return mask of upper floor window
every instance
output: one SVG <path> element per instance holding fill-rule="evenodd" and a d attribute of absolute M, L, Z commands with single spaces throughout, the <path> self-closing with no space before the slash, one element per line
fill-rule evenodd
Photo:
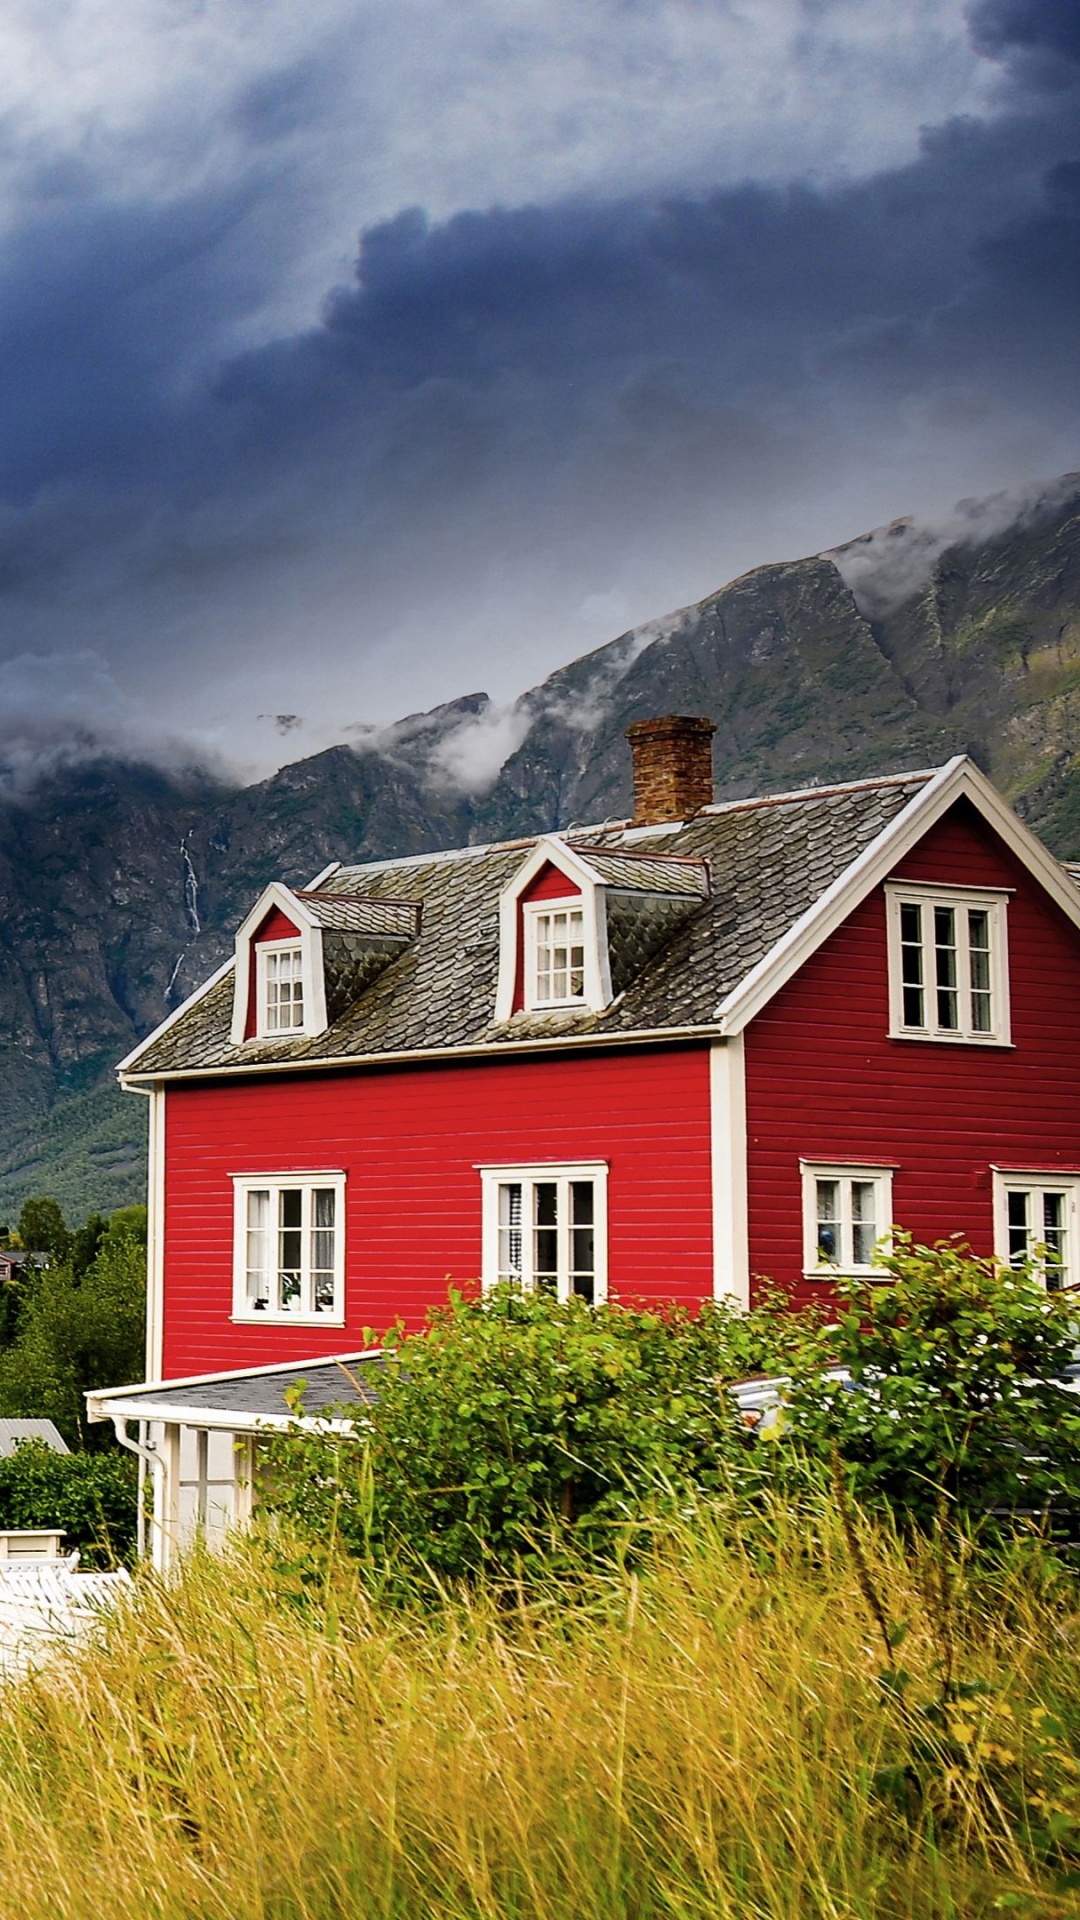
<path fill-rule="evenodd" d="M 1077 1231 L 1077 1206 L 1080 1181 L 1076 1176 L 1046 1174 L 1013 1174 L 995 1171 L 995 1238 L 998 1257 L 1013 1268 L 1029 1264 L 1042 1274 L 1050 1291 L 1080 1286 L 1080 1248 Z"/>
<path fill-rule="evenodd" d="M 525 906 L 526 948 L 526 1006 L 533 1009 L 584 1004 L 585 996 L 585 947 L 584 914 L 580 904 L 546 903 Z"/>
<path fill-rule="evenodd" d="M 562 1301 L 577 1296 L 593 1304 L 607 1297 L 606 1166 L 588 1162 L 582 1165 L 482 1169 L 484 1216 L 483 1280 L 486 1287 L 500 1282 L 549 1291 Z"/>
<path fill-rule="evenodd" d="M 344 1173 L 235 1177 L 234 1278 L 234 1317 L 339 1322 L 343 1319 Z"/>
<path fill-rule="evenodd" d="M 986 889 L 956 889 L 924 885 L 893 885 L 886 888 L 888 906 L 891 1028 L 892 1037 L 1005 1045 L 1009 1040 L 1006 894 Z"/>
<path fill-rule="evenodd" d="M 891 1221 L 891 1168 L 859 1167 L 803 1162 L 804 1270 L 809 1274 L 868 1275 L 873 1269 L 874 1249 L 886 1242 Z"/>
<path fill-rule="evenodd" d="M 304 1028 L 303 960 L 301 943 L 268 943 L 258 946 L 259 1036 L 301 1032 Z"/>

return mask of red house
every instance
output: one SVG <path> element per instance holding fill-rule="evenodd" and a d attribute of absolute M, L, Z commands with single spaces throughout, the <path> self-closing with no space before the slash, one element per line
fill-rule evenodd
<path fill-rule="evenodd" d="M 235 1442 L 287 1419 L 284 1388 L 302 1376 L 309 1413 L 361 1392 L 332 1356 L 358 1356 L 394 1318 L 417 1327 L 450 1283 L 514 1281 L 592 1300 L 750 1300 L 762 1275 L 806 1299 L 870 1265 L 874 1246 L 897 1222 L 925 1241 L 960 1231 L 978 1252 L 1016 1259 L 1043 1247 L 1048 1285 L 1080 1283 L 1080 889 L 966 757 L 935 770 L 712 805 L 710 722 L 674 717 L 633 726 L 636 817 L 510 843 L 326 870 L 301 891 L 271 884 L 238 930 L 234 958 L 121 1064 L 122 1084 L 150 1098 L 151 1273 L 147 1385 L 92 1395 L 91 1412 L 140 1445 L 157 1478 L 158 1558 L 196 1522 L 211 1526 L 242 1511 L 248 1467 L 237 1473 Z"/>

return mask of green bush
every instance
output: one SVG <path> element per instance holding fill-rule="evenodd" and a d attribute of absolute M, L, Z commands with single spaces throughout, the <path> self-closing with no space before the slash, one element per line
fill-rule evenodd
<path fill-rule="evenodd" d="M 847 1285 L 832 1325 L 773 1300 L 747 1315 L 710 1303 L 696 1313 L 566 1303 L 506 1288 L 438 1311 L 423 1335 L 390 1340 L 377 1404 L 364 1424 L 364 1439 L 292 1433 L 268 1449 L 269 1500 L 322 1542 L 335 1537 L 370 1562 L 423 1564 L 441 1578 L 517 1569 L 560 1548 L 595 1555 L 694 1495 L 724 1487 L 745 1510 L 767 1494 L 785 1496 L 841 1476 L 850 1495 L 908 1525 L 935 1525 L 945 1513 L 967 1525 L 1033 1516 L 1072 1536 L 1080 1523 L 1080 1401 L 1052 1383 L 1075 1348 L 1074 1305 L 1029 1274 L 1004 1270 L 951 1242 L 926 1250 L 899 1236 L 879 1281 Z M 759 1370 L 786 1375 L 785 1406 L 774 1444 L 748 1438 L 724 1385 Z M 847 1368 L 857 1390 L 836 1380 L 835 1367 Z"/>
<path fill-rule="evenodd" d="M 846 1283 L 834 1327 L 803 1342 L 783 1416 L 777 1463 L 791 1447 L 823 1464 L 839 1461 L 852 1492 L 861 1502 L 888 1509 L 902 1521 L 927 1524 L 947 1512 L 971 1522 L 1018 1513 L 1061 1517 L 1071 1525 L 1080 1514 L 1080 1401 L 1052 1382 L 1071 1358 L 1076 1344 L 1075 1304 L 1065 1293 L 1048 1293 L 1039 1276 L 978 1259 L 954 1240 L 927 1250 L 898 1235 L 891 1255 L 881 1258 L 882 1279 Z M 823 1373 L 826 1364 L 847 1368 L 858 1390 L 853 1391 Z"/>
<path fill-rule="evenodd" d="M 137 1505 L 137 1462 L 131 1454 L 117 1449 L 100 1453 L 58 1454 L 40 1440 L 21 1441 L 12 1456 L 0 1459 L 0 1527 L 5 1529 L 61 1528 L 66 1532 L 65 1551 L 77 1547 L 87 1564 L 107 1567 L 131 1559 L 135 1544 Z"/>
<path fill-rule="evenodd" d="M 485 1568 L 507 1570 L 572 1538 L 576 1552 L 608 1548 L 630 1522 L 640 1524 L 647 1509 L 670 1509 L 686 1486 L 716 1486 L 746 1438 L 721 1384 L 760 1366 L 782 1364 L 797 1323 L 768 1310 L 747 1316 L 713 1303 L 696 1313 L 557 1302 L 547 1295 L 500 1287 L 481 1298 L 453 1300 L 432 1315 L 424 1335 L 391 1338 L 365 1445 L 328 1435 L 292 1434 L 268 1448 L 272 1504 L 324 1540 L 336 1534 L 355 1553 L 421 1562 L 440 1576 L 458 1577 Z"/>

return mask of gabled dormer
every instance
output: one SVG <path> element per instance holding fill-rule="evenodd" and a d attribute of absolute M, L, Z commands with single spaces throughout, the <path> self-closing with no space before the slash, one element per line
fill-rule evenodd
<path fill-rule="evenodd" d="M 415 938 L 421 921 L 418 903 L 293 889 L 276 882 L 268 886 L 237 932 L 232 1044 L 313 1038 L 324 1032 Z"/>
<path fill-rule="evenodd" d="M 519 1016 L 603 1012 L 627 987 L 673 931 L 700 908 L 711 891 L 707 864 L 699 859 L 668 857 L 574 843 L 556 834 L 540 839 L 501 896 L 499 971 L 495 1013 L 497 1023 Z"/>

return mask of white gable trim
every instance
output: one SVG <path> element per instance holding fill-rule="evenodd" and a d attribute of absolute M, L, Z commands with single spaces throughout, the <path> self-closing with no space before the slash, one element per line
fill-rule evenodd
<path fill-rule="evenodd" d="M 297 1032 L 304 1037 L 314 1037 L 325 1031 L 327 1024 L 322 929 L 310 909 L 291 889 L 279 882 L 272 882 L 265 889 L 237 932 L 235 949 L 236 965 L 233 1011 L 230 1038 L 235 1047 L 245 1042 L 251 977 L 252 944 L 257 931 L 272 910 L 278 909 L 297 927 L 301 943 L 304 1025 Z"/>
<path fill-rule="evenodd" d="M 738 1034 L 897 865 L 959 799 L 966 798 L 1080 931 L 1080 891 L 1045 847 L 1018 818 L 999 793 L 966 755 L 951 759 L 803 915 L 719 1005 L 715 1013 L 724 1034 Z"/>
<path fill-rule="evenodd" d="M 579 889 L 573 903 L 581 906 L 584 928 L 584 1003 L 590 1011 L 601 1012 L 610 1004 L 612 996 L 606 920 L 606 891 L 587 862 L 578 856 L 558 834 L 542 836 L 499 897 L 499 969 L 494 1018 L 498 1022 L 506 1022 L 512 1017 L 517 971 L 521 896 L 544 867 L 551 865 Z"/>

